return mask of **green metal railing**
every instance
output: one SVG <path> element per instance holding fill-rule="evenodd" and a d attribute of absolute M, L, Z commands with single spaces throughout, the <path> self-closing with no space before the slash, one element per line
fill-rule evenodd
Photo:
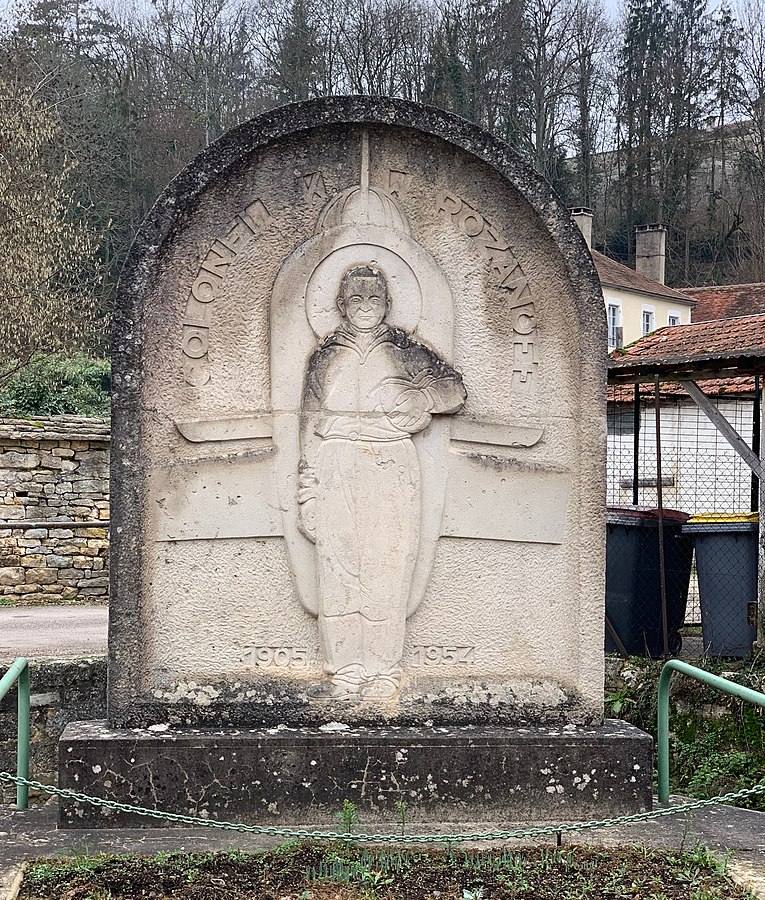
<path fill-rule="evenodd" d="M 657 732 L 658 770 L 658 794 L 660 803 L 668 803 L 669 796 L 669 698 L 671 677 L 673 670 L 716 689 L 745 701 L 765 708 L 765 694 L 746 687 L 676 659 L 670 659 L 664 666 L 660 676 L 658 690 Z"/>
<path fill-rule="evenodd" d="M 30 673 L 27 659 L 20 656 L 9 668 L 6 673 L 0 681 L 0 701 L 4 698 L 17 682 L 18 721 L 17 728 L 17 778 L 27 780 L 29 776 L 30 722 Z M 28 805 L 28 785 L 17 781 L 17 808 L 26 809 Z"/>
<path fill-rule="evenodd" d="M 17 808 L 26 809 L 28 805 L 28 788 L 30 783 L 47 792 L 74 797 L 80 801 L 132 812 L 196 824 L 214 825 L 193 818 L 143 809 L 78 794 L 29 781 L 30 717 L 30 677 L 28 661 L 20 656 L 9 668 L 0 681 L 0 701 L 17 685 L 18 705 L 17 773 L 15 778 L 4 772 L 1 780 L 15 782 L 17 787 Z M 657 724 L 659 803 L 666 804 L 669 800 L 669 697 L 672 672 L 677 672 L 730 695 L 765 708 L 765 694 L 675 659 L 665 662 L 659 679 Z M 679 811 L 674 809 L 601 822 L 573 825 L 574 829 L 615 824 L 627 821 L 644 819 Z M 765 785 L 758 785 L 753 788 L 705 801 L 695 801 L 688 806 L 696 807 L 765 791 Z M 243 826 L 219 823 L 216 827 L 230 827 L 243 831 Z M 561 826 L 555 826 L 554 831 L 570 830 Z M 252 830 L 269 831 L 254 826 Z M 501 834 L 506 837 L 510 832 Z"/>

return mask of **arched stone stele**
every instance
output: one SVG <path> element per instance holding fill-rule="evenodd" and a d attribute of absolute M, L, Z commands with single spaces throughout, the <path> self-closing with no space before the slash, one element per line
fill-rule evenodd
<path fill-rule="evenodd" d="M 207 725 L 316 724 L 327 722 L 592 724 L 602 717 L 603 652 L 605 320 L 602 298 L 586 246 L 551 190 L 502 143 L 462 120 L 415 104 L 376 98 L 335 98 L 285 107 L 235 129 L 203 153 L 168 187 L 143 225 L 123 274 L 115 323 L 110 722 L 122 726 L 168 723 Z"/>

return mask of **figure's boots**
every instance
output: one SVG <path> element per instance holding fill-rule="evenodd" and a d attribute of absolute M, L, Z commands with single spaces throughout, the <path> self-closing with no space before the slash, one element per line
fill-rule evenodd
<path fill-rule="evenodd" d="M 396 673 L 383 673 L 368 678 L 361 689 L 361 696 L 363 700 L 377 701 L 390 700 L 397 696 L 399 689 L 399 679 Z"/>
<path fill-rule="evenodd" d="M 366 676 L 363 667 L 357 664 L 352 664 L 342 668 L 332 675 L 330 679 L 315 683 L 308 688 L 307 693 L 311 699 L 326 700 L 360 700 L 362 686 L 366 680 Z"/>

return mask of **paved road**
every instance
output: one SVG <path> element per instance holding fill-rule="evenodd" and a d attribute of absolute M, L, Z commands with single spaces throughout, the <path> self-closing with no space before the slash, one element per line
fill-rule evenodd
<path fill-rule="evenodd" d="M 0 661 L 6 662 L 20 656 L 31 658 L 69 658 L 106 653 L 108 608 L 104 607 L 53 606 L 49 607 L 0 607 Z"/>

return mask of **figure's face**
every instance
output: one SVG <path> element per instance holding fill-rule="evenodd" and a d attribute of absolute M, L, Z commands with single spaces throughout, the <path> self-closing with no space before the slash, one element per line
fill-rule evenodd
<path fill-rule="evenodd" d="M 348 282 L 345 296 L 338 298 L 338 306 L 342 315 L 357 329 L 363 331 L 369 331 L 374 329 L 382 323 L 388 311 L 389 303 L 384 283 L 379 278 L 361 277 L 353 277 Z"/>

